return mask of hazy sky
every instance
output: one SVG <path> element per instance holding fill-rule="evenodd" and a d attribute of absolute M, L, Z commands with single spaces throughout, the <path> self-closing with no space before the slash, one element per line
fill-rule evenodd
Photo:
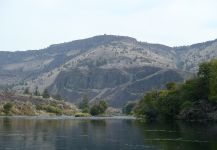
<path fill-rule="evenodd" d="M 0 50 L 8 50 L 12 51 L 17 50 L 21 50 L 38 49 L 43 48 L 55 43 L 60 43 L 93 36 L 103 34 L 125 35 L 135 37 L 137 40 L 142 41 L 165 44 L 171 46 L 186 45 L 198 42 L 216 39 L 217 37 L 217 0 L 0 0 Z"/>

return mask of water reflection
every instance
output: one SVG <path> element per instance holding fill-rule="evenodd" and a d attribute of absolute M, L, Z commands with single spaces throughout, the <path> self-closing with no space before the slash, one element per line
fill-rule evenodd
<path fill-rule="evenodd" d="M 2 150 L 7 149 L 30 150 L 43 150 L 47 149 L 52 150 L 145 150 L 143 149 L 159 150 L 163 149 L 168 150 L 182 149 L 186 150 L 190 149 L 201 150 L 213 150 L 217 149 L 217 126 L 214 124 L 209 125 L 193 124 L 185 124 L 180 122 L 170 123 L 149 123 L 149 124 L 138 121 L 130 120 L 66 120 L 54 120 L 10 118 L 0 118 L 0 149 Z"/>
<path fill-rule="evenodd" d="M 149 144 L 157 146 L 159 148 L 167 150 L 172 150 L 176 149 L 185 150 L 209 150 L 209 149 L 213 150 L 217 149 L 217 128 L 216 124 L 212 124 L 212 123 L 208 124 L 194 123 L 172 122 L 166 123 L 150 123 L 148 124 L 140 122 L 137 122 L 137 126 L 143 134 L 144 136 L 144 140 Z"/>

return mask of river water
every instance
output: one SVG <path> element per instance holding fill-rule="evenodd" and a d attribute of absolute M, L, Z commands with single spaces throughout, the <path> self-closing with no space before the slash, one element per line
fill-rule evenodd
<path fill-rule="evenodd" d="M 210 124 L 198 123 L 184 123 L 180 122 L 160 123 L 146 123 L 130 118 L 99 118 L 101 119 L 93 118 L 86 119 L 66 118 L 59 118 L 17 117 L 0 117 L 0 150 L 147 150 L 217 150 L 217 124 L 209 123 Z"/>

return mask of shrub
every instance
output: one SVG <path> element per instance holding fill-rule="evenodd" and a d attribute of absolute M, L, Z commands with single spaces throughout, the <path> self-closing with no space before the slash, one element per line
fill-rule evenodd
<path fill-rule="evenodd" d="M 136 105 L 136 102 L 134 101 L 129 101 L 131 102 L 127 102 L 127 104 L 125 104 L 122 110 L 123 113 L 129 115 L 133 113 L 133 110 Z"/>
<path fill-rule="evenodd" d="M 61 115 L 62 114 L 62 110 L 59 108 L 54 106 L 48 105 L 45 109 L 47 112 L 54 113 L 58 115 Z"/>
<path fill-rule="evenodd" d="M 90 109 L 90 114 L 94 116 L 96 115 L 103 114 L 106 110 L 108 106 L 107 105 L 106 101 L 101 100 L 101 101 L 98 102 L 93 105 Z"/>
<path fill-rule="evenodd" d="M 29 93 L 30 95 L 29 87 L 25 88 L 25 89 L 23 93 L 24 94 L 28 95 Z"/>
<path fill-rule="evenodd" d="M 54 98 L 56 100 L 61 100 L 62 99 L 61 95 L 57 94 L 53 95 L 52 94 L 52 98 Z"/>
<path fill-rule="evenodd" d="M 192 102 L 190 101 L 186 101 L 181 104 L 181 109 L 184 110 L 189 108 L 193 106 Z"/>
<path fill-rule="evenodd" d="M 144 98 L 139 101 L 135 107 L 135 115 L 138 117 L 146 118 L 148 120 L 155 120 L 157 117 L 159 112 L 157 108 L 157 104 L 156 106 L 157 101 L 159 98 L 159 92 L 157 91 L 150 91 L 152 92 L 148 92 L 144 97 Z"/>
<path fill-rule="evenodd" d="M 166 85 L 167 90 L 175 90 L 177 86 L 176 83 L 172 82 L 168 83 Z"/>
<path fill-rule="evenodd" d="M 49 89 L 45 89 L 42 96 L 44 97 L 42 98 L 50 98 L 50 96 L 48 90 Z"/>
<path fill-rule="evenodd" d="M 89 111 L 89 101 L 87 96 L 84 96 L 82 101 L 79 105 L 79 107 L 82 111 L 84 113 L 88 113 Z"/>
<path fill-rule="evenodd" d="M 34 92 L 35 97 L 36 96 L 40 96 L 40 93 L 38 89 L 38 86 L 36 86 Z"/>
<path fill-rule="evenodd" d="M 90 114 L 88 113 L 77 113 L 76 112 L 75 117 L 90 117 Z"/>
<path fill-rule="evenodd" d="M 4 112 L 7 116 L 11 110 L 13 106 L 13 104 L 11 103 L 7 103 L 3 105 Z"/>

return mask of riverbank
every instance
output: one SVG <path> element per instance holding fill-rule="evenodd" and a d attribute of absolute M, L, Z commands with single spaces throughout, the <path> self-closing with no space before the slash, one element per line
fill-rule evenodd
<path fill-rule="evenodd" d="M 47 116 L 43 115 L 45 116 L 0 116 L 0 120 L 1 118 L 18 119 L 28 119 L 32 120 L 30 119 L 43 120 L 135 120 L 138 118 L 131 116 L 119 116 L 103 117 L 93 117 L 95 116 L 87 117 L 83 117 L 67 116 Z"/>

